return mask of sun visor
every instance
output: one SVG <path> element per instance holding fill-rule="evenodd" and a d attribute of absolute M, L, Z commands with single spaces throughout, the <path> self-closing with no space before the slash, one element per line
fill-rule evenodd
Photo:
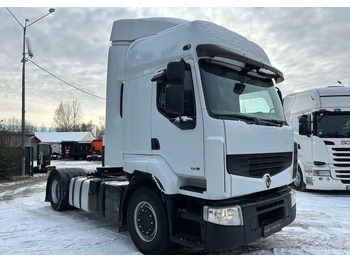
<path fill-rule="evenodd" d="M 144 19 L 124 19 L 118 20 L 114 22 L 111 34 L 110 41 L 133 41 L 137 39 L 149 36 L 179 25 L 186 23 L 188 23 L 188 21 L 182 19 L 168 18 L 146 18 Z"/>

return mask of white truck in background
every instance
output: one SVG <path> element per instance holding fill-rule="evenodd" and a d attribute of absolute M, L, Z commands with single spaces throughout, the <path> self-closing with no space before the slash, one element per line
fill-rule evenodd
<path fill-rule="evenodd" d="M 295 192 L 288 186 L 293 180 L 296 173 L 296 159 L 297 151 L 292 128 L 286 124 L 281 101 L 281 96 L 274 84 L 283 81 L 283 74 L 271 65 L 267 55 L 258 45 L 235 33 L 212 23 L 201 21 L 188 21 L 169 18 L 120 19 L 114 22 L 108 59 L 105 146 L 105 166 L 97 169 L 95 173 L 87 174 L 81 169 L 63 169 L 53 170 L 48 177 L 46 197 L 54 210 L 62 210 L 72 206 L 90 212 L 95 212 L 119 225 L 121 230 L 128 229 L 137 249 L 146 254 L 165 254 L 173 243 L 211 250 L 231 249 L 271 235 L 294 221 L 296 215 Z"/>
<path fill-rule="evenodd" d="M 297 176 L 293 183 L 294 188 L 301 190 L 309 189 L 322 190 L 350 190 L 350 87 L 335 86 L 330 86 L 322 88 L 312 89 L 288 95 L 284 98 L 284 106 L 285 114 L 288 124 L 292 126 L 295 132 L 295 136 L 298 143 L 298 169 Z"/>

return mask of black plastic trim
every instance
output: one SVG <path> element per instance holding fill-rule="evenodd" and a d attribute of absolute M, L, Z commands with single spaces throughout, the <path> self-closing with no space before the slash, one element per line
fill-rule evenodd
<path fill-rule="evenodd" d="M 248 177 L 258 178 L 262 178 L 266 174 L 273 176 L 285 170 L 292 165 L 293 152 L 279 152 L 277 153 L 253 154 L 246 154 L 228 155 L 226 156 L 227 170 L 229 174 Z"/>
<path fill-rule="evenodd" d="M 120 89 L 120 116 L 122 119 L 123 115 L 123 96 L 124 82 L 122 82 Z"/>
<path fill-rule="evenodd" d="M 152 138 L 151 141 L 151 149 L 154 150 L 160 150 L 160 144 L 158 139 L 156 138 Z"/>
<path fill-rule="evenodd" d="M 314 161 L 314 165 L 324 165 L 327 163 L 320 161 Z"/>
<path fill-rule="evenodd" d="M 199 187 L 195 186 L 183 186 L 179 188 L 182 190 L 190 191 L 192 192 L 201 193 L 201 194 L 206 191 L 206 188 Z"/>

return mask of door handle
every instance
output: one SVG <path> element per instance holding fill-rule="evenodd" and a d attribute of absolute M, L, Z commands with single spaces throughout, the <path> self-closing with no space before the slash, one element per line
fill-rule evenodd
<path fill-rule="evenodd" d="M 158 139 L 156 138 L 152 138 L 151 141 L 151 149 L 154 150 L 160 150 L 160 144 Z"/>

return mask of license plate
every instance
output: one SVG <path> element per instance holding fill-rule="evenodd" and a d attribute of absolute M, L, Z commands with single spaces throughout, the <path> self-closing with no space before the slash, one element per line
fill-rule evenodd
<path fill-rule="evenodd" d="M 280 220 L 278 221 L 277 221 L 264 227 L 263 228 L 263 237 L 265 238 L 276 232 L 280 231 L 282 228 L 282 221 Z"/>
<path fill-rule="evenodd" d="M 350 186 L 346 186 L 346 190 L 350 190 Z"/>

